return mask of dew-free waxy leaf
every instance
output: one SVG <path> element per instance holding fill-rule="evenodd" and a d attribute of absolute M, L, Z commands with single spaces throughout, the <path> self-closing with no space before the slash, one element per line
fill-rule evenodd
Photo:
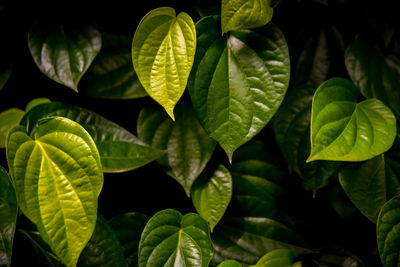
<path fill-rule="evenodd" d="M 19 124 L 20 121 L 25 114 L 25 112 L 19 109 L 15 108 L 12 108 L 7 110 L 0 113 L 0 148 L 5 148 L 5 143 L 8 132 L 15 126 Z"/>

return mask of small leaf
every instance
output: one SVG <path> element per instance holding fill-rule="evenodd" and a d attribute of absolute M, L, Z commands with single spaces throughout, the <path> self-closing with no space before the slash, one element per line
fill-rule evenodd
<path fill-rule="evenodd" d="M 7 110 L 0 113 L 0 148 L 5 148 L 5 143 L 8 132 L 15 126 L 18 125 L 23 116 L 24 116 L 25 112 L 19 109 L 16 108 L 12 108 Z"/>
<path fill-rule="evenodd" d="M 12 63 L 7 61 L 5 62 L 3 61 L 4 59 L 2 58 L 2 63 L 1 61 L 0 66 L 0 91 L 1 91 L 7 82 L 11 75 L 12 71 Z"/>
<path fill-rule="evenodd" d="M 7 140 L 7 156 L 12 176 L 15 183 L 18 202 L 22 212 L 36 225 L 42 237 L 49 245 L 56 255 L 60 257 L 67 266 L 75 266 L 81 252 L 90 238 L 95 227 L 97 216 L 97 200 L 103 184 L 103 177 L 99 154 L 94 142 L 88 133 L 78 124 L 66 118 L 53 117 L 40 120 L 33 140 L 28 136 L 24 127 L 18 126 L 11 130 Z"/>
<path fill-rule="evenodd" d="M 219 267 L 242 267 L 242 265 L 238 262 L 234 260 L 226 260 L 224 261 L 217 266 Z"/>
<path fill-rule="evenodd" d="M 99 52 L 101 47 L 101 33 L 93 27 L 85 25 L 77 27 L 62 25 L 48 27 L 49 23 L 43 24 L 39 23 L 35 23 L 28 33 L 28 43 L 30 51 L 35 62 L 39 68 L 47 77 L 78 92 L 78 84 L 80 80 L 89 67 L 93 60 Z"/>
<path fill-rule="evenodd" d="M 50 103 L 51 101 L 47 98 L 38 98 L 31 100 L 27 105 L 25 109 L 25 112 L 27 112 L 31 110 L 33 108 L 41 104 Z"/>
<path fill-rule="evenodd" d="M 271 6 L 271 0 L 222 0 L 222 6 L 221 10 L 222 20 L 222 32 L 225 33 L 229 31 L 256 28 L 266 25 L 272 18 L 273 14 L 273 9 Z"/>
<path fill-rule="evenodd" d="M 213 254 L 213 248 L 210 239 L 207 222 L 202 219 L 199 215 L 191 213 L 184 215 L 175 210 L 167 209 L 157 213 L 148 221 L 142 234 L 139 246 L 139 266 L 173 266 L 202 267 L 208 266 Z"/>
<path fill-rule="evenodd" d="M 192 201 L 199 215 L 209 223 L 212 232 L 216 225 L 222 218 L 231 199 L 232 193 L 232 177 L 228 170 L 222 165 L 218 165 L 211 177 L 204 175 L 199 177 L 193 185 L 192 190 Z"/>
<path fill-rule="evenodd" d="M 338 78 L 333 78 L 322 84 L 315 92 L 312 107 L 311 132 L 311 153 L 306 162 L 317 160 L 350 161 L 361 161 L 370 159 L 388 150 L 393 144 L 396 134 L 396 120 L 391 110 L 380 101 L 376 99 L 369 99 L 357 104 L 357 99 L 359 95 L 359 89 L 346 79 Z"/>
<path fill-rule="evenodd" d="M 179 13 L 177 17 L 174 8 L 166 7 L 151 10 L 141 21 L 134 35 L 132 46 L 132 58 L 134 67 L 141 83 L 149 95 L 163 107 L 171 118 L 174 120 L 174 107 L 184 92 L 193 63 L 196 47 L 196 30 L 193 21 L 189 15 L 183 12 Z"/>
<path fill-rule="evenodd" d="M 0 166 L 0 266 L 4 266 L 8 267 L 11 266 L 12 250 L 17 217 L 18 212 L 18 208 L 15 190 L 13 185 L 5 169 Z"/>
<path fill-rule="evenodd" d="M 282 266 L 290 267 L 294 263 L 295 257 L 295 256 L 291 250 L 283 248 L 284 249 L 277 249 L 269 252 L 262 257 L 260 259 L 255 265 L 251 265 L 254 267 L 284 267 Z"/>

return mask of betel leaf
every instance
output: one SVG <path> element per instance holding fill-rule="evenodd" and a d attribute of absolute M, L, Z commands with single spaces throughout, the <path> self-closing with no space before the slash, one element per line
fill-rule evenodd
<path fill-rule="evenodd" d="M 196 24 L 198 44 L 194 66 L 189 81 L 188 86 L 193 105 L 201 123 L 209 135 L 220 143 L 231 161 L 234 151 L 253 137 L 264 127 L 276 112 L 284 97 L 289 81 L 290 65 L 287 45 L 284 37 L 280 30 L 273 24 L 269 24 L 265 27 L 256 31 L 236 31 L 221 37 L 220 22 L 217 17 L 206 17 Z"/>
<path fill-rule="evenodd" d="M 116 235 L 113 230 L 104 218 L 99 214 L 97 220 L 95 229 L 91 238 L 80 256 L 77 266 L 82 267 L 86 266 L 87 267 L 91 266 L 94 267 L 100 266 L 109 267 L 122 267 L 126 266 L 125 258 L 122 250 L 121 245 Z"/>
<path fill-rule="evenodd" d="M 398 89 L 400 86 L 400 80 L 397 73 L 391 68 L 382 52 L 375 46 L 359 37 L 357 37 L 347 49 L 345 55 L 345 62 L 348 73 L 354 83 L 359 86 L 364 97 L 369 98 L 377 98 L 390 107 L 398 118 L 400 118 L 400 92 Z"/>
<path fill-rule="evenodd" d="M 34 132 L 38 121 L 43 117 L 54 116 L 66 117 L 82 125 L 85 129 L 93 138 L 99 151 L 104 172 L 120 172 L 132 170 L 148 163 L 162 156 L 164 152 L 151 147 L 143 143 L 135 136 L 120 126 L 89 110 L 71 105 L 58 102 L 51 102 L 53 103 L 43 104 L 34 108 L 21 120 L 21 124 L 29 127 L 29 132 Z"/>
<path fill-rule="evenodd" d="M 32 138 L 28 136 L 25 128 L 21 126 L 13 128 L 7 138 L 7 156 L 11 174 L 15 184 L 18 202 L 21 210 L 37 227 L 42 237 L 49 245 L 56 255 L 60 257 L 67 266 L 75 266 L 81 252 L 90 238 L 95 227 L 97 216 L 97 200 L 103 184 L 103 176 L 99 153 L 93 140 L 87 132 L 78 124 L 66 118 L 56 117 L 39 120 L 36 132 Z"/>
<path fill-rule="evenodd" d="M 400 195 L 400 179 L 393 172 L 389 164 L 386 163 L 387 155 L 381 155 L 362 163 L 352 163 L 342 168 L 339 173 L 339 179 L 342 186 L 348 197 L 361 212 L 370 220 L 375 223 L 381 208 L 388 200 L 395 196 Z"/>
<path fill-rule="evenodd" d="M 112 227 L 120 242 L 128 267 L 136 267 L 138 264 L 138 251 L 141 235 L 146 224 L 149 219 L 147 215 L 142 214 L 140 213 L 132 212 L 115 216 L 109 221 L 109 225 Z"/>
<path fill-rule="evenodd" d="M 221 17 L 222 25 L 222 32 L 227 33 L 228 31 L 248 29 L 260 27 L 265 25 L 272 19 L 273 13 L 273 9 L 271 6 L 271 0 L 222 0 Z"/>
<path fill-rule="evenodd" d="M 209 223 L 211 231 L 212 232 L 217 223 L 221 220 L 231 199 L 232 193 L 232 177 L 228 170 L 222 165 L 218 165 L 210 176 L 203 174 L 194 182 L 192 189 L 192 201 L 199 215 Z"/>
<path fill-rule="evenodd" d="M 154 107 L 145 107 L 139 114 L 137 130 L 139 139 L 159 150 L 166 150 L 167 154 L 158 161 L 167 173 L 182 185 L 187 195 L 190 196 L 190 190 L 194 181 L 200 174 L 206 166 L 211 157 L 216 145 L 215 141 L 210 138 L 204 130 L 198 121 L 191 106 L 183 102 L 176 107 L 176 120 L 174 123 L 160 108 Z"/>
<path fill-rule="evenodd" d="M 2 62 L 0 62 L 0 91 L 1 91 L 7 82 L 11 75 L 12 71 L 12 63 L 7 61 L 5 62 L 3 61 L 4 59 L 2 58 Z"/>
<path fill-rule="evenodd" d="M 376 99 L 368 99 L 358 103 L 359 89 L 346 79 L 340 78 L 333 78 L 322 84 L 317 90 L 314 95 L 312 107 L 311 130 L 311 153 L 307 161 L 322 160 L 347 161 L 361 161 L 370 159 L 388 150 L 393 144 L 396 134 L 396 120 L 391 110 L 380 101 Z"/>
<path fill-rule="evenodd" d="M 281 248 L 283 249 L 277 249 L 269 252 L 260 258 L 258 262 L 254 265 L 250 266 L 251 267 L 290 267 L 294 263 L 295 257 L 294 253 L 289 249 Z"/>
<path fill-rule="evenodd" d="M 80 80 L 89 67 L 93 60 L 99 52 L 101 47 L 101 33 L 93 27 L 86 25 L 73 26 L 65 25 L 49 26 L 49 23 L 41 23 L 37 22 L 31 28 L 28 35 L 28 43 L 30 51 L 35 62 L 38 67 L 47 77 L 78 92 L 78 84 Z"/>
<path fill-rule="evenodd" d="M 34 99 L 33 99 L 26 105 L 25 112 L 27 112 L 31 110 L 33 108 L 41 104 L 50 103 L 51 101 L 47 98 L 36 98 Z"/>
<path fill-rule="evenodd" d="M 102 39 L 102 49 L 91 65 L 84 77 L 82 78 L 80 86 L 80 92 L 87 95 L 100 98 L 115 99 L 127 99 L 138 98 L 147 96 L 146 92 L 140 83 L 138 78 L 133 68 L 131 57 L 131 38 L 123 35 L 103 34 Z"/>
<path fill-rule="evenodd" d="M 0 148 L 5 148 L 5 143 L 8 132 L 15 126 L 18 125 L 23 116 L 24 116 L 25 112 L 19 109 L 16 108 L 12 108 L 7 110 L 0 113 Z"/>
<path fill-rule="evenodd" d="M 395 197 L 387 202 L 382 208 L 378 217 L 377 224 L 377 239 L 379 254 L 384 267 L 397 267 L 400 263 L 399 259 L 400 249 L 400 236 L 399 232 L 400 224 L 400 197 Z"/>
<path fill-rule="evenodd" d="M 139 246 L 139 266 L 173 266 L 202 267 L 208 266 L 213 254 L 213 249 L 210 238 L 207 222 L 202 219 L 199 215 L 193 213 L 189 213 L 183 216 L 176 210 L 168 209 L 156 213 L 147 223 L 142 234 Z"/>
<path fill-rule="evenodd" d="M 238 262 L 234 260 L 226 260 L 224 261 L 217 266 L 219 267 L 242 267 L 242 265 Z"/>
<path fill-rule="evenodd" d="M 14 235 L 16 227 L 16 223 L 18 208 L 15 190 L 13 185 L 5 169 L 0 166 L 0 266 L 5 266 L 9 267 L 11 264 L 12 249 L 13 245 Z"/>
<path fill-rule="evenodd" d="M 141 21 L 135 33 L 132 44 L 132 59 L 135 70 L 141 83 L 149 95 L 161 105 L 166 111 L 170 117 L 174 120 L 174 107 L 184 92 L 193 63 L 196 47 L 196 30 L 193 21 L 189 15 L 183 12 L 179 13 L 177 17 L 174 8 L 166 7 L 162 7 L 150 11 Z"/>

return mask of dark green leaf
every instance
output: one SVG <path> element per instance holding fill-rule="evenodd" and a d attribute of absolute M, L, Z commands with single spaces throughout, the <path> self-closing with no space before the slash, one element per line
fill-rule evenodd
<path fill-rule="evenodd" d="M 10 62 L 5 62 L 7 63 L 1 62 L 0 65 L 0 91 L 1 91 L 7 82 L 8 80 L 11 75 L 12 71 L 12 63 Z"/>
<path fill-rule="evenodd" d="M 12 108 L 7 110 L 0 113 L 0 148 L 5 148 L 5 143 L 8 132 L 15 126 L 19 124 L 20 121 L 25 114 L 25 112 L 19 109 L 15 108 Z"/>

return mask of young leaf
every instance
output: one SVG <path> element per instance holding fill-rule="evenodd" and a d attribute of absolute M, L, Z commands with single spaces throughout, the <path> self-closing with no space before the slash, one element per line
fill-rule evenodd
<path fill-rule="evenodd" d="M 352 161 L 361 161 L 370 159 L 388 150 L 393 144 L 396 134 L 396 120 L 391 110 L 380 101 L 376 99 L 369 99 L 357 104 L 357 99 L 359 95 L 359 89 L 346 79 L 338 78 L 334 78 L 327 81 L 320 86 L 315 93 L 312 106 L 311 131 L 311 153 L 306 162 L 317 160 Z"/>
<path fill-rule="evenodd" d="M 18 125 L 23 116 L 24 116 L 25 112 L 19 109 L 16 108 L 12 108 L 7 110 L 0 113 L 0 148 L 5 148 L 5 143 L 8 132 L 15 126 Z"/>
<path fill-rule="evenodd" d="M 10 76 L 11 76 L 12 70 L 12 63 L 10 62 L 3 62 L 3 58 L 2 57 L 2 61 L 0 64 L 0 91 L 1 91 L 7 82 Z"/>
<path fill-rule="evenodd" d="M 50 103 L 51 101 L 47 98 L 36 98 L 32 100 L 26 105 L 25 112 L 27 112 L 31 110 L 31 109 L 41 104 Z"/>
<path fill-rule="evenodd" d="M 154 148 L 167 151 L 166 157 L 161 158 L 159 162 L 167 173 L 182 185 L 187 195 L 190 196 L 190 191 L 193 183 L 206 166 L 211 157 L 216 145 L 215 141 L 210 138 L 199 123 L 190 105 L 183 103 L 176 108 L 176 122 L 174 123 L 162 110 L 157 108 L 145 107 L 139 114 L 137 130 L 139 138 Z"/>
<path fill-rule="evenodd" d="M 18 210 L 16 195 L 14 187 L 5 169 L 0 166 L 0 266 L 10 267 L 11 263 L 12 250 Z"/>
<path fill-rule="evenodd" d="M 290 267 L 294 263 L 295 257 L 295 256 L 291 250 L 283 248 L 284 249 L 277 249 L 269 252 L 262 257 L 260 259 L 255 265 L 249 266 L 252 267 L 276 267 L 283 266 Z"/>
<path fill-rule="evenodd" d="M 102 39 L 102 49 L 91 65 L 87 72 L 81 81 L 80 88 L 80 92 L 94 97 L 112 99 L 127 99 L 138 98 L 147 96 L 146 92 L 140 83 L 132 65 L 131 54 L 131 38 L 121 35 L 103 34 Z"/>
<path fill-rule="evenodd" d="M 229 31 L 256 28 L 266 25 L 272 18 L 273 14 L 273 9 L 271 6 L 271 0 L 222 0 L 221 16 L 222 24 L 222 32 L 226 33 Z"/>
<path fill-rule="evenodd" d="M 40 121 L 33 139 L 29 137 L 24 127 L 18 126 L 9 132 L 7 143 L 7 156 L 12 176 L 15 183 L 18 202 L 22 212 L 36 225 L 42 237 L 55 253 L 68 266 L 75 266 L 81 252 L 90 238 L 95 227 L 97 216 L 97 200 L 103 184 L 103 175 L 99 155 L 93 139 L 80 125 L 66 118 L 56 117 L 50 117 Z"/>
<path fill-rule="evenodd" d="M 47 77 L 78 92 L 78 84 L 80 80 L 89 67 L 93 60 L 99 52 L 101 47 L 101 33 L 93 27 L 85 25 L 78 27 L 72 27 L 64 25 L 60 25 L 50 28 L 47 24 L 35 23 L 28 33 L 28 43 L 30 51 L 35 62 L 39 68 Z"/>
<path fill-rule="evenodd" d="M 139 246 L 139 267 L 150 266 L 176 266 L 199 267 L 207 267 L 213 255 L 213 248 L 211 242 L 207 223 L 199 215 L 191 213 L 184 215 L 175 210 L 167 209 L 157 213 L 148 221 L 142 234 Z"/>
<path fill-rule="evenodd" d="M 175 9 L 168 7 L 162 7 L 151 11 L 142 19 L 135 33 L 132 44 L 132 58 L 134 67 L 141 83 L 149 95 L 161 105 L 166 111 L 170 117 L 174 120 L 174 107 L 184 92 L 193 63 L 196 47 L 196 30 L 193 21 L 189 15 L 183 12 L 176 16 Z"/>
<path fill-rule="evenodd" d="M 242 267 L 242 265 L 238 262 L 234 260 L 226 260 L 224 261 L 217 266 L 219 267 Z"/>
<path fill-rule="evenodd" d="M 204 175 L 200 176 L 193 185 L 192 190 L 192 202 L 200 216 L 210 224 L 211 232 L 212 232 L 217 223 L 221 220 L 231 199 L 232 193 L 232 178 L 230 173 L 223 165 L 219 165 L 215 170 L 211 177 Z"/>
<path fill-rule="evenodd" d="M 284 97 L 288 85 L 290 68 L 288 50 L 284 36 L 276 26 L 271 24 L 257 31 L 236 31 L 227 36 L 221 36 L 219 20 L 215 17 L 208 17 L 203 19 L 196 25 L 198 44 L 195 61 L 188 85 L 192 102 L 201 123 L 209 135 L 220 143 L 231 161 L 234 151 L 253 137 L 264 127 L 276 112 Z"/>

